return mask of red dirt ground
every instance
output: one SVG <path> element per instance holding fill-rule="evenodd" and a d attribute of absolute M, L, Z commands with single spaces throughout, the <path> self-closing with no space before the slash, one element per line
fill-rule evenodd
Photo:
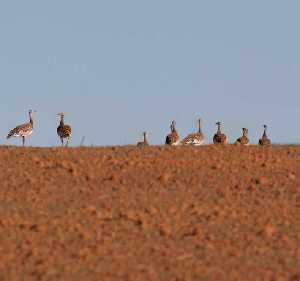
<path fill-rule="evenodd" d="M 156 147 L 144 148 L 126 147 L 104 148 L 30 148 L 0 147 L 0 280 L 100 280 L 217 281 L 221 280 L 270 281 L 300 281 L 300 146 L 246 147 L 227 146 L 223 147 L 207 146 L 198 148 L 186 147 Z"/>

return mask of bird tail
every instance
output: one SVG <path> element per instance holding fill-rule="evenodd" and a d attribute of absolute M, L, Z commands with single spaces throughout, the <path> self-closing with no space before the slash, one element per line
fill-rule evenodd
<path fill-rule="evenodd" d="M 14 135 L 14 131 L 13 130 L 9 132 L 6 138 L 8 139 L 12 137 Z"/>

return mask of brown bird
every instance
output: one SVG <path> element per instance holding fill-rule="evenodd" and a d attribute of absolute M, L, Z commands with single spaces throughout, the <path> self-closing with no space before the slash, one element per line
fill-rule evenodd
<path fill-rule="evenodd" d="M 223 145 L 227 143 L 227 136 L 221 132 L 221 122 L 217 122 L 216 124 L 218 127 L 217 133 L 214 135 L 213 139 L 213 143 L 216 144 L 221 144 Z"/>
<path fill-rule="evenodd" d="M 179 145 L 180 141 L 180 138 L 176 130 L 176 122 L 173 120 L 170 126 L 171 132 L 169 135 L 167 135 L 165 143 L 167 145 L 175 146 Z"/>
<path fill-rule="evenodd" d="M 264 129 L 264 131 L 262 137 L 259 141 L 259 145 L 264 146 L 266 146 L 271 145 L 271 141 L 267 136 L 267 125 L 263 125 Z"/>
<path fill-rule="evenodd" d="M 25 138 L 31 135 L 33 131 L 33 116 L 32 118 L 33 111 L 31 110 L 29 110 L 29 122 L 18 126 L 11 130 L 7 136 L 7 139 L 9 139 L 12 137 L 22 137 L 22 143 L 24 147 L 25 145 Z"/>
<path fill-rule="evenodd" d="M 60 123 L 58 127 L 57 128 L 57 133 L 61 141 L 62 146 L 64 145 L 64 141 L 65 137 L 67 139 L 66 146 L 68 146 L 70 140 L 72 135 L 72 131 L 71 126 L 64 124 L 64 113 L 59 113 L 56 115 L 60 116 Z"/>
<path fill-rule="evenodd" d="M 137 145 L 138 147 L 142 147 L 149 146 L 149 144 L 147 140 L 147 132 L 143 132 L 143 134 L 144 140 L 142 142 L 138 142 Z"/>
<path fill-rule="evenodd" d="M 198 128 L 198 132 L 190 134 L 188 136 L 183 139 L 181 143 L 184 145 L 192 145 L 196 146 L 203 145 L 204 143 L 204 136 L 202 132 L 201 125 L 201 119 L 198 119 L 198 123 L 199 127 Z"/>
<path fill-rule="evenodd" d="M 236 140 L 235 144 L 238 145 L 249 145 L 250 143 L 248 136 L 248 129 L 244 128 L 242 128 L 243 133 L 241 137 Z"/>

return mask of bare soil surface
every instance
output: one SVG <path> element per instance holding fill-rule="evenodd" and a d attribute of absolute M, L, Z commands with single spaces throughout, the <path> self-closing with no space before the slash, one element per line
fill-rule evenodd
<path fill-rule="evenodd" d="M 97 280 L 217 281 L 221 280 L 270 281 L 300 281 L 300 146 L 238 147 L 229 145 L 225 147 L 208 146 L 200 147 L 151 147 L 147 148 L 125 147 L 101 148 L 30 148 L 0 147 L 0 280 L 64 280 Z"/>

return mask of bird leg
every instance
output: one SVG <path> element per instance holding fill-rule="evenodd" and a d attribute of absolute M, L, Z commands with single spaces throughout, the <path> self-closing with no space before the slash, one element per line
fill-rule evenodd
<path fill-rule="evenodd" d="M 23 148 L 25 145 L 25 138 L 26 137 L 22 136 L 22 140 Z"/>
<path fill-rule="evenodd" d="M 67 138 L 66 147 L 68 147 L 70 138 L 68 136 Z"/>
<path fill-rule="evenodd" d="M 62 146 L 64 146 L 64 142 L 63 138 L 59 138 L 61 139 Z"/>

